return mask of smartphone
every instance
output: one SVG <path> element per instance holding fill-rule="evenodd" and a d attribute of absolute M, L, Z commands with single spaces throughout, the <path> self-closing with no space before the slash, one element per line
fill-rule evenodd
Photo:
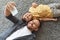
<path fill-rule="evenodd" d="M 14 16 L 19 13 L 18 12 L 18 11 L 16 7 L 14 5 L 13 10 L 10 11 L 13 16 Z"/>

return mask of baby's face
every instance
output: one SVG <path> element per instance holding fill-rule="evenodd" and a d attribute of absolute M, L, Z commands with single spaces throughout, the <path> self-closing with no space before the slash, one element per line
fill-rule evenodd
<path fill-rule="evenodd" d="M 37 31 L 40 25 L 40 24 L 39 20 L 33 19 L 35 20 L 30 21 L 27 26 L 28 26 L 29 29 L 33 31 Z"/>
<path fill-rule="evenodd" d="M 22 19 L 28 22 L 31 20 L 32 20 L 32 16 L 31 13 L 28 13 L 24 14 Z"/>

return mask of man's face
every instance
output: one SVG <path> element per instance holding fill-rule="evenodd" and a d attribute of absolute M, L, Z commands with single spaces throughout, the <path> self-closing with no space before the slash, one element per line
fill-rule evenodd
<path fill-rule="evenodd" d="M 24 14 L 22 19 L 28 22 L 31 20 L 32 20 L 32 16 L 31 13 L 28 13 Z"/>
<path fill-rule="evenodd" d="M 28 26 L 28 28 L 32 31 L 37 31 L 39 26 L 40 26 L 40 22 L 39 21 L 35 19 L 35 20 L 30 21 L 27 26 Z"/>

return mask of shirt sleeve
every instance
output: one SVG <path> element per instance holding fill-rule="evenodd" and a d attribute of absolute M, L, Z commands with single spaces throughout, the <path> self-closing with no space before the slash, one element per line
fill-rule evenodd
<path fill-rule="evenodd" d="M 15 24 L 20 20 L 15 17 L 11 15 L 13 14 L 8 15 L 10 16 L 6 16 L 6 18 L 13 22 Z"/>

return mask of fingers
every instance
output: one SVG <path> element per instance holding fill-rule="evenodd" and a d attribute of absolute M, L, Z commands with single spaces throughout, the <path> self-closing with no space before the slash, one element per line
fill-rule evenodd
<path fill-rule="evenodd" d="M 15 5 L 17 5 L 13 2 L 8 2 L 6 6 L 6 8 L 10 11 L 12 11 L 13 10 Z"/>
<path fill-rule="evenodd" d="M 8 2 L 10 3 L 14 6 L 16 6 L 15 2 Z"/>
<path fill-rule="evenodd" d="M 11 11 L 15 8 L 12 8 L 16 5 L 15 4 L 14 2 L 8 2 L 5 7 L 4 14 L 5 16 L 9 16 L 11 14 L 10 10 Z"/>
<path fill-rule="evenodd" d="M 11 12 L 9 11 L 7 7 L 6 7 L 4 11 L 4 15 L 7 16 L 9 16 Z"/>
<path fill-rule="evenodd" d="M 9 2 L 6 4 L 13 4 L 11 5 L 16 6 L 15 2 Z"/>
<path fill-rule="evenodd" d="M 14 9 L 12 4 L 8 3 L 6 6 L 7 9 L 11 11 L 12 10 Z"/>

